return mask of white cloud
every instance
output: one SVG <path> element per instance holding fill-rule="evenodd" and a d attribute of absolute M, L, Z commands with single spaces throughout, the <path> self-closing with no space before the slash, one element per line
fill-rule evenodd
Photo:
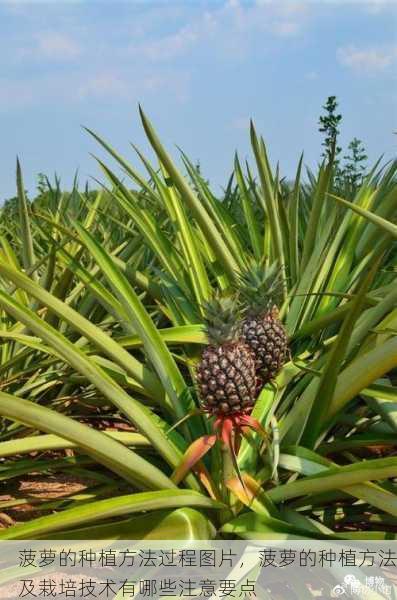
<path fill-rule="evenodd" d="M 366 2 L 364 2 L 364 7 L 367 12 L 371 14 L 378 14 L 382 12 L 387 8 L 388 8 L 394 4 L 394 0 L 366 0 Z"/>
<path fill-rule="evenodd" d="M 273 36 L 287 37 L 296 35 L 301 32 L 307 17 L 307 7 L 305 3 L 297 2 L 282 4 L 260 0 L 253 4 L 244 3 L 239 0 L 228 0 L 221 5 L 201 13 L 185 25 L 177 30 L 162 37 L 151 39 L 146 39 L 138 43 L 131 44 L 128 49 L 129 55 L 143 57 L 153 62 L 165 62 L 187 54 L 197 46 L 204 47 L 212 44 L 218 49 L 223 47 L 227 52 L 235 57 L 239 54 L 245 54 L 252 40 L 251 36 L 255 33 L 260 33 L 264 32 Z"/>
<path fill-rule="evenodd" d="M 185 72 L 148 72 L 134 73 L 134 77 L 131 77 L 130 73 L 126 71 L 121 71 L 117 72 L 113 71 L 101 71 L 81 81 L 77 85 L 77 98 L 81 100 L 121 100 L 133 102 L 137 102 L 142 99 L 143 95 L 161 92 L 167 89 L 177 102 L 184 102 L 188 96 L 188 92 L 189 74 Z"/>
<path fill-rule="evenodd" d="M 113 97 L 123 101 L 134 102 L 147 95 L 165 92 L 177 102 L 184 102 L 189 98 L 191 77 L 189 69 L 177 63 L 178 57 L 187 58 L 187 64 L 195 64 L 189 55 L 192 51 L 208 52 L 215 60 L 220 59 L 234 65 L 258 49 L 258 37 L 264 53 L 270 51 L 272 38 L 296 35 L 302 31 L 307 19 L 306 3 L 298 2 L 277 3 L 261 0 L 250 3 L 240 0 L 224 0 L 219 3 L 208 3 L 208 8 L 200 11 L 183 8 L 167 7 L 165 27 L 160 26 L 160 18 L 164 19 L 164 10 L 155 9 L 141 15 L 130 24 L 127 19 L 122 25 L 122 36 L 92 36 L 89 24 L 83 28 L 70 19 L 63 20 L 61 29 L 49 24 L 46 29 L 40 29 L 41 19 L 37 21 L 29 36 L 12 33 L 10 43 L 5 43 L 1 61 L 8 63 L 28 62 L 32 68 L 29 82 L 11 84 L 11 92 L 1 90 L 0 101 L 3 108 L 8 104 L 13 107 L 13 91 L 18 84 L 17 95 L 24 104 L 36 104 L 44 97 L 53 99 L 61 96 L 65 102 L 83 102 L 87 100 L 110 101 Z M 60 62 L 69 65 L 61 73 L 57 66 Z M 7 48 L 11 48 L 10 56 L 7 55 Z M 166 28 L 167 33 L 158 34 Z M 41 68 L 35 71 L 37 64 Z"/>
<path fill-rule="evenodd" d="M 122 78 L 114 73 L 105 71 L 88 78 L 80 83 L 77 88 L 77 94 L 80 99 L 92 98 L 99 99 L 108 97 L 121 98 L 127 98 L 133 95 L 133 91 L 128 83 Z"/>
<path fill-rule="evenodd" d="M 25 60 L 31 58 L 38 60 L 42 60 L 58 62 L 68 62 L 75 61 L 82 53 L 82 49 L 79 43 L 70 36 L 64 33 L 53 31 L 42 31 L 35 34 L 28 44 L 21 47 L 17 50 L 17 56 Z"/>
<path fill-rule="evenodd" d="M 244 31 L 247 33 L 257 31 L 265 31 L 272 34 L 284 36 L 294 34 L 301 30 L 307 13 L 307 4 L 300 2 L 291 2 L 277 3 L 272 0 L 259 0 L 253 5 L 243 3 L 238 0 L 230 0 L 224 6 L 222 10 L 222 21 L 228 16 L 236 30 Z"/>
<path fill-rule="evenodd" d="M 64 74 L 57 71 L 55 72 L 50 72 L 42 73 L 32 76 L 16 79 L 12 77 L 4 78 L 0 79 L 0 109 L 5 111 L 38 106 L 48 102 L 58 102 L 62 101 L 70 104 L 79 100 L 76 94 L 78 88 L 81 81 L 75 73 L 69 75 L 65 78 Z"/>
<path fill-rule="evenodd" d="M 344 66 L 358 72 L 374 72 L 383 71 L 389 67 L 397 61 L 397 45 L 383 46 L 375 46 L 364 48 L 359 48 L 353 45 L 348 46 L 337 49 L 337 57 L 340 63 Z"/>
<path fill-rule="evenodd" d="M 188 50 L 198 41 L 198 32 L 193 26 L 189 25 L 179 29 L 176 32 L 158 39 L 150 40 L 138 46 L 130 46 L 129 51 L 132 55 L 136 52 L 137 56 L 144 57 L 152 61 L 166 61 L 177 57 L 184 54 Z"/>
<path fill-rule="evenodd" d="M 36 52 L 41 56 L 53 60 L 67 60 L 65 61 L 73 60 L 80 56 L 82 51 L 80 45 L 71 37 L 65 34 L 50 31 L 48 32 L 42 32 L 36 36 L 37 45 Z"/>
<path fill-rule="evenodd" d="M 120 104 L 124 102 L 131 103 L 136 103 L 150 96 L 164 93 L 178 104 L 184 104 L 189 99 L 190 79 L 189 71 L 174 70 L 148 71 L 134 72 L 133 77 L 128 69 L 113 70 L 105 69 L 96 71 L 92 74 L 80 73 L 69 74 L 66 79 L 62 74 L 49 74 L 39 77 L 21 80 L 15 80 L 8 78 L 0 78 L 0 112 L 40 105 L 44 97 L 46 102 L 66 102 L 70 105 L 74 103 L 84 103 L 100 102 Z"/>

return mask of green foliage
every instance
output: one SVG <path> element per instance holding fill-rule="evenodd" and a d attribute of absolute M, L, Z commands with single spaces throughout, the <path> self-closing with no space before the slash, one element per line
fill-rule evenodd
<path fill-rule="evenodd" d="M 261 314 L 265 309 L 269 309 L 274 305 L 278 306 L 282 301 L 280 274 L 275 263 L 268 268 L 263 260 L 258 262 L 251 260 L 246 269 L 239 276 L 238 288 L 244 309 L 252 314 Z"/>
<path fill-rule="evenodd" d="M 37 183 L 36 188 L 38 197 L 39 196 L 43 196 L 49 190 L 50 186 L 48 181 L 47 178 L 44 173 L 38 173 L 37 178 Z"/>
<path fill-rule="evenodd" d="M 142 172 L 93 132 L 111 160 L 123 168 L 123 181 L 111 166 L 99 161 L 106 183 L 101 191 L 78 190 L 77 181 L 69 193 L 41 178 L 39 196 L 29 203 L 23 188 L 21 168 L 18 172 L 18 198 L 4 208 L 0 221 L 0 355 L 2 427 L 0 433 L 1 479 L 6 483 L 33 469 L 42 474 L 83 473 L 88 485 L 84 493 L 53 502 L 43 496 L 34 506 L 39 517 L 0 532 L 0 538 L 127 536 L 132 531 L 141 537 L 203 537 L 210 536 L 347 538 L 355 528 L 361 535 L 383 539 L 397 516 L 396 490 L 397 462 L 392 450 L 397 428 L 397 313 L 396 270 L 397 162 L 354 179 L 354 193 L 332 187 L 339 122 L 335 97 L 327 106 L 329 120 L 320 121 L 329 144 L 324 147 L 329 161 L 303 181 L 303 158 L 299 160 L 294 181 L 289 185 L 272 169 L 264 141 L 251 125 L 253 164 L 242 164 L 236 155 L 233 173 L 220 199 L 184 154 L 185 178 L 142 111 L 142 123 L 156 157 L 153 163 L 137 152 Z M 209 417 L 197 414 L 195 366 L 208 339 L 203 325 L 206 302 L 213 297 L 229 295 L 247 273 L 255 274 L 252 263 L 280 278 L 280 314 L 290 339 L 291 356 L 274 383 L 261 388 L 251 416 L 266 432 L 266 445 L 259 431 L 250 432 L 241 444 L 237 458 L 241 479 L 228 479 L 228 464 L 217 444 L 180 480 L 173 477 L 193 440 L 211 439 Z M 356 142 L 351 155 L 356 173 L 362 173 L 363 152 Z M 369 515 L 364 528 L 357 518 L 357 511 Z M 115 420 L 124 424 L 123 433 L 108 425 Z"/>
<path fill-rule="evenodd" d="M 362 182 L 366 168 L 365 162 L 368 158 L 362 142 L 357 138 L 353 138 L 348 147 L 349 154 L 344 157 L 345 162 L 343 170 L 343 176 L 353 190 L 356 190 Z"/>
<path fill-rule="evenodd" d="M 342 149 L 338 144 L 338 136 L 340 132 L 339 127 L 342 120 L 342 115 L 337 113 L 338 104 L 336 96 L 329 96 L 323 108 L 325 114 L 319 117 L 319 131 L 324 134 L 324 139 L 322 143 L 324 150 L 322 155 L 328 162 L 334 158 L 334 163 L 336 169 L 338 166 L 338 156 Z"/>
<path fill-rule="evenodd" d="M 241 316 L 236 299 L 230 296 L 223 297 L 218 296 L 207 301 L 203 306 L 204 314 L 204 324 L 208 339 L 211 344 L 221 344 L 227 341 L 233 340 L 236 336 Z"/>
<path fill-rule="evenodd" d="M 0 210 L 1 220 L 3 225 L 11 225 L 18 222 L 18 199 L 16 196 L 5 200 Z"/>
<path fill-rule="evenodd" d="M 342 151 L 342 147 L 338 145 L 339 128 L 342 120 L 342 115 L 337 113 L 338 104 L 336 96 L 329 96 L 323 108 L 326 113 L 319 118 L 319 131 L 324 134 L 324 139 L 322 143 L 324 150 L 322 156 L 328 163 L 333 162 L 334 178 L 334 192 L 341 193 L 349 197 L 353 197 L 363 180 L 366 168 L 365 162 L 368 158 L 367 154 L 362 142 L 356 137 L 349 143 L 347 153 L 343 158 L 344 162 L 342 164 L 339 156 Z"/>

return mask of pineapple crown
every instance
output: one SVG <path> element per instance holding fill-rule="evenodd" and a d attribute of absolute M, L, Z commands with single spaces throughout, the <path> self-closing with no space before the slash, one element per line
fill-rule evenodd
<path fill-rule="evenodd" d="M 219 345 L 228 341 L 234 341 L 238 334 L 240 318 L 240 310 L 238 306 L 238 302 L 236 296 L 228 296 L 224 297 L 217 295 L 203 304 L 204 318 L 203 320 L 208 338 L 210 344 L 214 344 Z"/>
<path fill-rule="evenodd" d="M 252 260 L 246 269 L 237 276 L 238 282 L 237 287 L 241 300 L 243 312 L 253 315 L 261 314 L 263 312 L 270 309 L 274 306 L 280 306 L 281 298 L 282 285 L 279 268 L 275 262 L 269 267 L 265 267 L 265 258 L 260 261 Z"/>

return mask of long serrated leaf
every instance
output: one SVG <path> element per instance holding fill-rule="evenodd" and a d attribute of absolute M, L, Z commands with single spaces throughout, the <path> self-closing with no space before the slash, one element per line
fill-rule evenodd
<path fill-rule="evenodd" d="M 367 388 L 371 383 L 375 382 L 385 374 L 397 367 L 397 338 L 396 336 L 389 339 L 375 348 L 353 360 L 339 376 L 333 399 L 327 414 L 327 419 L 330 420 L 356 395 L 361 391 Z"/>
<path fill-rule="evenodd" d="M 93 344 L 126 370 L 129 374 L 147 388 L 153 396 L 163 402 L 163 395 L 159 389 L 158 382 L 153 373 L 122 348 L 109 336 L 100 329 L 63 302 L 42 288 L 22 273 L 12 268 L 0 261 L 0 274 L 8 278 L 17 286 L 36 298 L 61 318 L 65 320 L 82 334 L 88 338 Z"/>
<path fill-rule="evenodd" d="M 353 331 L 354 326 L 360 314 L 364 304 L 365 295 L 375 276 L 380 260 L 380 256 L 372 266 L 369 272 L 363 280 L 357 291 L 355 299 L 350 310 L 346 315 L 339 333 L 333 344 L 320 378 L 317 391 L 307 421 L 305 430 L 302 439 L 302 444 L 310 447 L 314 447 L 324 417 L 327 413 L 328 409 L 333 397 L 336 385 L 338 374 L 346 354 L 347 346 Z"/>
<path fill-rule="evenodd" d="M 78 372 L 84 375 L 96 387 L 135 424 L 139 431 L 149 439 L 154 446 L 170 465 L 173 469 L 179 464 L 182 454 L 166 434 L 164 427 L 159 426 L 161 421 L 147 408 L 130 396 L 93 361 L 88 358 L 83 352 L 56 330 L 37 316 L 34 312 L 20 305 L 12 298 L 0 290 L 0 305 L 10 314 L 23 323 L 50 345 Z M 190 485 L 195 485 L 195 479 L 190 476 L 188 480 Z"/>
<path fill-rule="evenodd" d="M 364 482 L 385 479 L 397 476 L 397 459 L 393 458 L 386 458 L 364 461 L 359 463 L 338 467 L 331 467 L 311 477 L 307 477 L 288 483 L 279 486 L 268 491 L 268 495 L 273 502 L 281 502 L 293 498 L 313 493 L 345 488 L 351 485 L 360 484 Z"/>
<path fill-rule="evenodd" d="M 259 226 L 252 207 L 252 203 L 237 154 L 235 156 L 235 173 L 241 196 L 241 201 L 247 226 L 249 236 L 253 252 L 256 259 L 259 260 L 262 258 L 262 240 Z"/>
<path fill-rule="evenodd" d="M 158 138 L 151 124 L 140 107 L 140 114 L 144 128 L 149 140 L 159 159 L 166 169 L 180 193 L 182 197 L 189 207 L 223 266 L 232 281 L 234 280 L 238 271 L 238 264 L 226 246 L 220 234 L 217 230 L 209 216 L 192 190 L 185 179 L 181 174 L 168 154 Z"/>
<path fill-rule="evenodd" d="M 286 294 L 287 289 L 286 272 L 286 268 L 282 237 L 280 219 L 278 212 L 274 185 L 266 150 L 263 140 L 259 141 L 254 126 L 251 121 L 250 135 L 251 133 L 251 142 L 256 161 L 260 179 L 264 201 L 265 209 L 269 222 L 271 237 L 271 244 L 273 252 L 273 259 L 278 261 L 280 269 L 283 285 L 284 297 Z"/>
<path fill-rule="evenodd" d="M 0 391 L 0 414 L 4 417 L 12 419 L 43 431 L 57 435 L 78 445 L 87 454 L 119 475 L 124 479 L 142 487 L 152 489 L 173 487 L 173 482 L 157 468 L 150 463 L 108 436 L 55 411 Z"/>
<path fill-rule="evenodd" d="M 23 539 L 32 539 L 45 536 L 45 534 L 90 523 L 97 520 L 117 517 L 122 515 L 179 507 L 193 507 L 209 509 L 219 508 L 220 504 L 192 490 L 169 490 L 137 493 L 88 503 L 84 506 L 73 508 L 60 513 L 38 518 L 24 524 L 14 526 L 0 533 L 0 540 Z"/>
<path fill-rule="evenodd" d="M 0 442 L 0 458 L 16 455 L 28 454 L 32 452 L 54 450 L 60 450 L 74 448 L 79 448 L 80 446 L 74 442 L 53 434 L 31 436 Z M 150 443 L 145 437 L 140 434 L 136 433 L 113 431 L 104 430 L 104 434 L 126 446 L 139 447 L 150 447 Z"/>
<path fill-rule="evenodd" d="M 388 234 L 397 239 L 397 225 L 395 225 L 391 222 L 385 219 L 370 211 L 366 210 L 339 197 L 332 194 L 329 195 L 334 198 L 339 202 L 345 206 L 352 210 L 369 221 Z"/>
<path fill-rule="evenodd" d="M 123 274 L 94 238 L 76 222 L 75 227 L 84 243 L 100 267 L 103 273 L 124 307 L 142 340 L 144 347 L 161 381 L 166 392 L 172 401 L 176 418 L 182 418 L 185 413 L 193 408 L 192 404 L 185 406 L 182 400 L 182 395 L 186 388 L 186 384 L 175 362 L 157 329 L 138 296 Z"/>
<path fill-rule="evenodd" d="M 158 510 L 131 518 L 114 521 L 108 523 L 63 530 L 52 534 L 44 533 L 40 536 L 35 535 L 35 539 L 42 537 L 46 539 L 75 539 L 85 540 L 89 539 L 100 540 L 132 539 L 137 540 L 141 539 L 148 540 L 164 540 L 168 539 L 179 540 L 209 540 L 215 536 L 216 530 L 210 519 L 198 510 L 189 507 L 172 510 Z M 119 600 L 117 595 L 113 600 Z"/>
<path fill-rule="evenodd" d="M 22 238 L 21 240 L 22 244 L 22 258 L 24 267 L 26 271 L 32 269 L 36 261 L 33 246 L 33 241 L 27 202 L 20 163 L 18 158 L 16 170 L 17 174 L 17 185 L 18 201 L 19 215 Z M 37 276 L 34 272 L 33 277 L 36 278 Z"/>

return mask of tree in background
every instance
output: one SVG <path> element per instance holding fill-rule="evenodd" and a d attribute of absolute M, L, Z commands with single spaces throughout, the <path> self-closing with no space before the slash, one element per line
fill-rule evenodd
<path fill-rule="evenodd" d="M 322 143 L 324 150 L 321 156 L 329 161 L 333 158 L 334 162 L 334 186 L 338 192 L 347 192 L 354 193 L 357 188 L 361 183 L 366 169 L 365 162 L 368 158 L 363 143 L 356 137 L 348 144 L 348 154 L 343 157 L 345 162 L 342 166 L 338 157 L 343 149 L 338 144 L 338 138 L 340 131 L 339 127 L 342 120 L 342 115 L 337 113 L 338 104 L 336 96 L 329 96 L 323 108 L 326 114 L 320 116 L 319 121 L 319 131 L 324 134 L 324 139 Z"/>
<path fill-rule="evenodd" d="M 18 197 L 11 197 L 13 198 L 6 199 L 0 208 L 0 223 L 6 225 L 6 226 L 17 221 L 19 217 L 18 208 Z"/>
<path fill-rule="evenodd" d="M 36 187 L 38 196 L 44 195 L 48 190 L 49 189 L 48 182 L 46 175 L 44 173 L 40 172 L 37 176 L 37 183 Z"/>
<path fill-rule="evenodd" d="M 338 156 L 342 149 L 337 143 L 339 132 L 339 126 L 342 119 L 342 115 L 337 113 L 338 102 L 337 101 L 336 96 L 329 96 L 326 103 L 323 107 L 325 114 L 319 117 L 319 131 L 324 134 L 324 139 L 322 143 L 324 149 L 322 156 L 328 160 L 334 157 L 334 162 L 335 168 L 337 171 L 339 164 Z"/>
<path fill-rule="evenodd" d="M 350 143 L 348 147 L 349 154 L 344 157 L 345 162 L 343 170 L 344 177 L 351 187 L 354 189 L 361 185 L 366 169 L 365 162 L 368 158 L 362 141 L 355 137 Z"/>

